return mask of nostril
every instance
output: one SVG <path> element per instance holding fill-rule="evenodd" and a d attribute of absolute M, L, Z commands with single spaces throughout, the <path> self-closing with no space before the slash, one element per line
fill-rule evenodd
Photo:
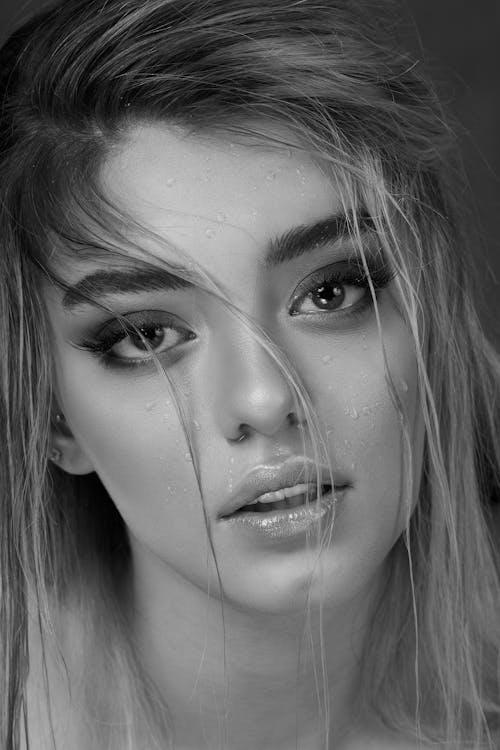
<path fill-rule="evenodd" d="M 247 425 L 243 424 L 238 428 L 238 436 L 234 438 L 229 438 L 230 443 L 238 443 L 244 441 L 248 436 L 250 431 Z"/>

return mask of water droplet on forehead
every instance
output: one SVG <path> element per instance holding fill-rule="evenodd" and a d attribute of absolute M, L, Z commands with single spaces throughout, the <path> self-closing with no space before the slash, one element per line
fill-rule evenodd
<path fill-rule="evenodd" d="M 211 228 L 207 228 L 205 231 L 205 235 L 209 238 L 211 239 L 215 237 L 216 236 L 216 232 L 212 229 Z"/>
<path fill-rule="evenodd" d="M 322 357 L 322 361 L 325 365 L 326 364 L 330 363 L 332 359 L 331 355 L 325 355 Z"/>
<path fill-rule="evenodd" d="M 172 187 L 174 186 L 176 181 L 175 178 L 171 177 L 167 179 L 166 182 L 167 187 Z"/>

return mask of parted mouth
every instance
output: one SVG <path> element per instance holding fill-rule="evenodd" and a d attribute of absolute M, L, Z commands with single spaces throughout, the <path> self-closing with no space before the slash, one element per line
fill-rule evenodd
<path fill-rule="evenodd" d="M 316 468 L 315 463 L 304 457 L 295 457 L 284 462 L 264 464 L 255 467 L 244 477 L 219 513 L 220 519 L 242 512 L 264 512 L 297 507 L 308 501 L 310 502 L 332 490 L 339 491 L 351 485 L 346 478 L 337 474 L 333 474 L 325 467 Z"/>

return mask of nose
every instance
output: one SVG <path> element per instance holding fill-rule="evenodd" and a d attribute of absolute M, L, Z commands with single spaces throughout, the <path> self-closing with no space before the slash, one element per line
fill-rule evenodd
<path fill-rule="evenodd" d="M 297 425 L 302 420 L 297 413 L 295 400 L 291 386 L 281 369 L 262 345 L 248 331 L 242 332 L 241 326 L 235 326 L 230 336 L 227 329 L 223 340 L 217 348 L 218 365 L 215 380 L 216 386 L 215 411 L 220 430 L 227 440 L 234 441 L 254 433 L 272 437 L 284 428 Z"/>

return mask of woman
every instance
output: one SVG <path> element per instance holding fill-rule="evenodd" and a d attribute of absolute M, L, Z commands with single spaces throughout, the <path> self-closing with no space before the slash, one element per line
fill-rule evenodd
<path fill-rule="evenodd" d="M 495 748 L 499 737 L 499 578 L 492 522 L 500 486 L 498 357 L 481 331 L 467 286 L 473 246 L 462 239 L 452 193 L 452 137 L 420 68 L 391 47 L 389 21 L 345 2 L 213 0 L 66 0 L 22 27 L 6 43 L 1 53 L 2 420 L 2 748 L 177 748 L 347 750 L 426 747 Z"/>

